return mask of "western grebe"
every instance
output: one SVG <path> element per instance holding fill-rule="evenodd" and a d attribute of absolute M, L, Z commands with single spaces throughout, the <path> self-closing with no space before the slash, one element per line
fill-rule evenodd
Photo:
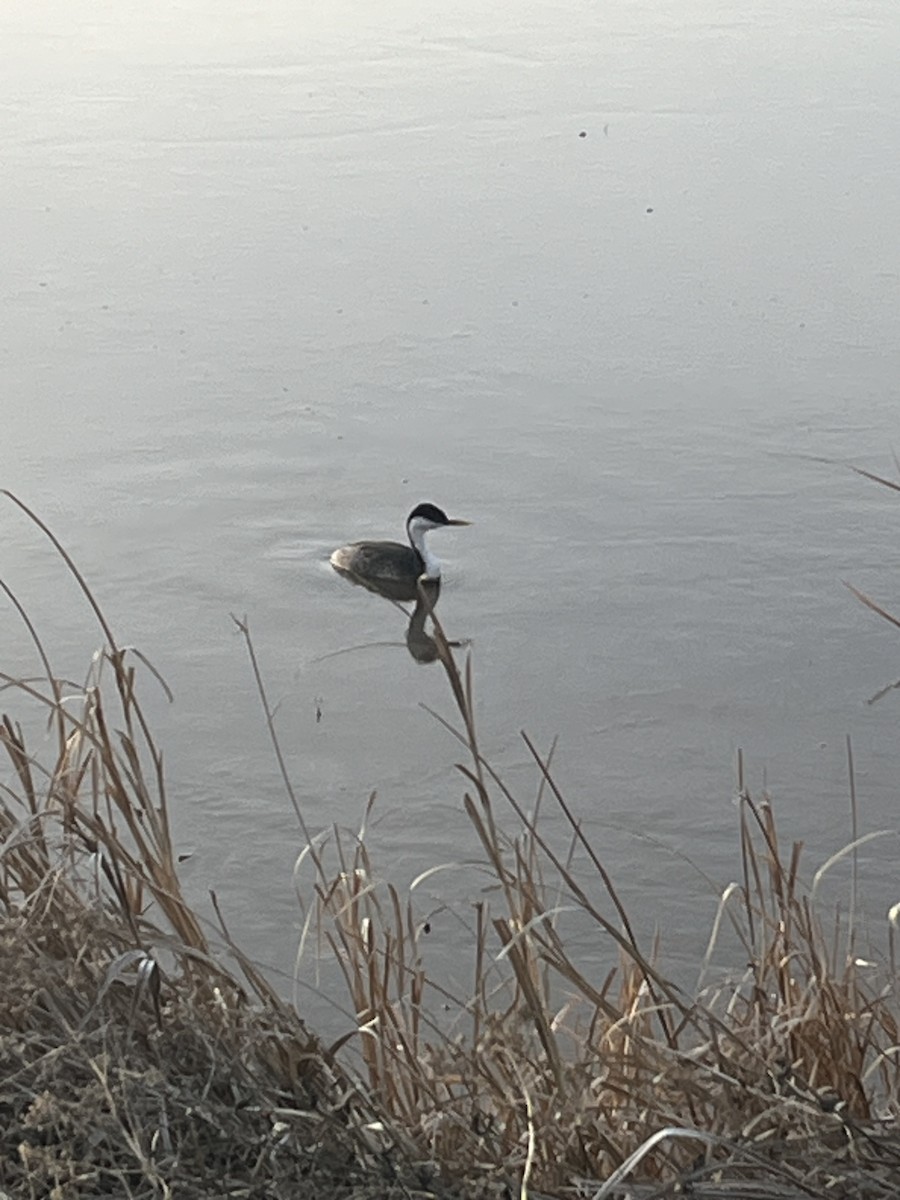
<path fill-rule="evenodd" d="M 334 569 L 352 581 L 393 600 L 414 600 L 418 598 L 417 585 L 420 578 L 439 584 L 441 573 L 440 564 L 428 547 L 424 538 L 431 530 L 451 526 L 467 526 L 469 521 L 449 517 L 440 509 L 431 503 L 422 503 L 413 509 L 406 521 L 406 529 L 410 545 L 389 541 L 366 541 L 349 544 L 334 551 L 329 559 Z"/>

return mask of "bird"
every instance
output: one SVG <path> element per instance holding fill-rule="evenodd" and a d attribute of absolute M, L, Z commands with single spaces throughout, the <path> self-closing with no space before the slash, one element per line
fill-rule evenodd
<path fill-rule="evenodd" d="M 332 567 L 345 577 L 389 599 L 400 601 L 418 599 L 419 582 L 430 584 L 435 596 L 440 586 L 441 565 L 426 544 L 425 537 L 431 530 L 453 526 L 468 526 L 470 521 L 448 517 L 443 510 L 430 503 L 420 503 L 410 513 L 405 524 L 409 545 L 391 541 L 360 541 L 338 548 L 329 556 Z"/>

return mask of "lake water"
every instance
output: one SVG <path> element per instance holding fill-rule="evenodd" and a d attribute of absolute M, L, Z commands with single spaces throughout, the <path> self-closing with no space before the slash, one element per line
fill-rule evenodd
<path fill-rule="evenodd" d="M 87 574 L 121 638 L 149 654 L 176 692 L 174 708 L 153 702 L 190 886 L 197 897 L 216 886 L 237 937 L 272 968 L 290 974 L 297 921 L 290 871 L 301 839 L 277 774 L 242 642 L 228 614 L 248 614 L 291 773 L 310 827 L 356 823 L 371 790 L 379 792 L 373 843 L 401 889 L 426 865 L 470 856 L 455 742 L 420 706 L 452 712 L 441 669 L 417 666 L 403 648 L 403 615 L 330 572 L 329 549 L 355 537 L 399 537 L 409 508 L 427 498 L 475 525 L 432 539 L 446 566 L 441 612 L 450 635 L 471 639 L 484 751 L 526 798 L 536 786 L 519 729 L 546 748 L 558 733 L 557 776 L 640 920 L 660 923 L 675 958 L 697 953 L 721 886 L 736 875 L 734 757 L 742 746 L 752 789 L 771 788 L 788 832 L 810 843 L 809 870 L 850 838 L 845 735 L 853 736 L 862 829 L 898 828 L 898 694 L 867 706 L 873 692 L 900 676 L 900 639 L 841 586 L 844 578 L 898 608 L 897 497 L 821 457 L 892 473 L 900 372 L 900 12 L 891 0 L 741 5 L 732 0 L 476 3 L 162 3 L 69 0 L 37 6 L 11 0 L 0 12 L 4 253 L 2 481 L 43 515 Z M 0 573 L 19 593 L 65 671 L 80 674 L 99 635 L 41 536 L 6 507 Z M 893 838 L 863 851 L 873 917 L 898 898 Z M 32 673 L 33 655 L 12 616 L 0 631 L 5 670 Z M 467 890 L 447 874 L 431 891 Z"/>

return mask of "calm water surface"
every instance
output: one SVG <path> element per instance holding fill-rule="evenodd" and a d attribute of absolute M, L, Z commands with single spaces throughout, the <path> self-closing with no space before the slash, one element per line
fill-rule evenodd
<path fill-rule="evenodd" d="M 470 855 L 454 743 L 420 706 L 451 712 L 444 678 L 406 655 L 402 614 L 334 577 L 326 554 L 351 537 L 398 536 L 411 505 L 428 498 L 476 524 L 434 540 L 447 568 L 441 610 L 450 634 L 472 639 L 484 750 L 513 785 L 534 791 L 520 728 L 546 747 L 558 733 L 558 778 L 601 846 L 630 906 L 647 925 L 659 918 L 675 956 L 696 954 L 719 887 L 735 875 L 734 758 L 743 746 L 751 784 L 775 793 L 788 832 L 810 842 L 812 864 L 849 839 L 845 735 L 854 737 L 863 828 L 898 827 L 897 695 L 867 707 L 865 699 L 900 675 L 900 642 L 840 585 L 847 578 L 889 603 L 898 595 L 896 499 L 817 455 L 890 471 L 898 414 L 900 283 L 900 13 L 889 0 L 744 5 L 728 0 L 446 6 L 429 3 L 235 4 L 13 3 L 0 13 L 5 59 L 0 130 L 5 268 L 2 296 L 3 482 L 42 513 L 88 574 L 123 641 L 139 644 L 169 679 L 177 703 L 156 713 L 192 889 L 217 888 L 237 934 L 265 960 L 290 972 L 297 916 L 289 882 L 299 834 L 277 776 L 233 612 L 249 615 L 294 781 L 311 827 L 356 823 L 370 790 L 380 793 L 373 838 L 402 888 L 425 865 Z M 6 509 L 0 572 L 27 604 L 64 671 L 80 673 L 97 636 L 64 573 L 36 532 Z M 894 840 L 865 850 L 875 916 L 896 898 Z M 0 631 L 5 670 L 32 672 L 31 653 L 11 616 Z M 434 893 L 467 888 L 444 875 Z"/>

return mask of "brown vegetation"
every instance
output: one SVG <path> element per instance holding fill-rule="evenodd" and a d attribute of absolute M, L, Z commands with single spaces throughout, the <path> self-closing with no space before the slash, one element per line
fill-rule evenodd
<path fill-rule="evenodd" d="M 562 854 L 480 754 L 473 716 L 471 662 L 460 671 L 436 618 L 435 636 L 459 718 L 454 733 L 465 748 L 463 806 L 479 837 L 497 901 L 474 904 L 473 994 L 465 1000 L 466 1032 L 450 1036 L 432 1014 L 440 997 L 424 963 L 415 899 L 378 875 L 363 839 L 306 846 L 314 874 L 306 925 L 340 965 L 358 1022 L 340 1045 L 324 1046 L 221 928 L 209 932 L 183 897 L 169 828 L 161 757 L 138 699 L 134 653 L 120 649 L 87 588 L 48 530 L 99 619 L 105 646 L 78 692 L 58 679 L 26 617 L 45 672 L 42 681 L 0 678 L 25 705 L 39 705 L 52 729 L 51 750 L 33 754 L 19 722 L 4 715 L 0 735 L 8 766 L 0 795 L 0 1196 L 66 1200 L 84 1197 L 368 1197 L 493 1196 L 594 1198 L 636 1196 L 893 1198 L 900 1179 L 898 998 L 892 961 L 877 970 L 860 962 L 852 922 L 824 931 L 795 846 L 781 847 L 772 807 L 740 790 L 740 882 L 723 895 L 717 925 L 728 923 L 742 948 L 739 972 L 694 996 L 684 994 L 635 934 L 606 869 L 542 756 L 526 738 L 545 797 L 568 827 L 571 846 Z M 619 965 L 598 982 L 566 946 L 561 919 L 572 912 L 618 946 Z M 266 718 L 275 729 L 257 670 Z"/>

